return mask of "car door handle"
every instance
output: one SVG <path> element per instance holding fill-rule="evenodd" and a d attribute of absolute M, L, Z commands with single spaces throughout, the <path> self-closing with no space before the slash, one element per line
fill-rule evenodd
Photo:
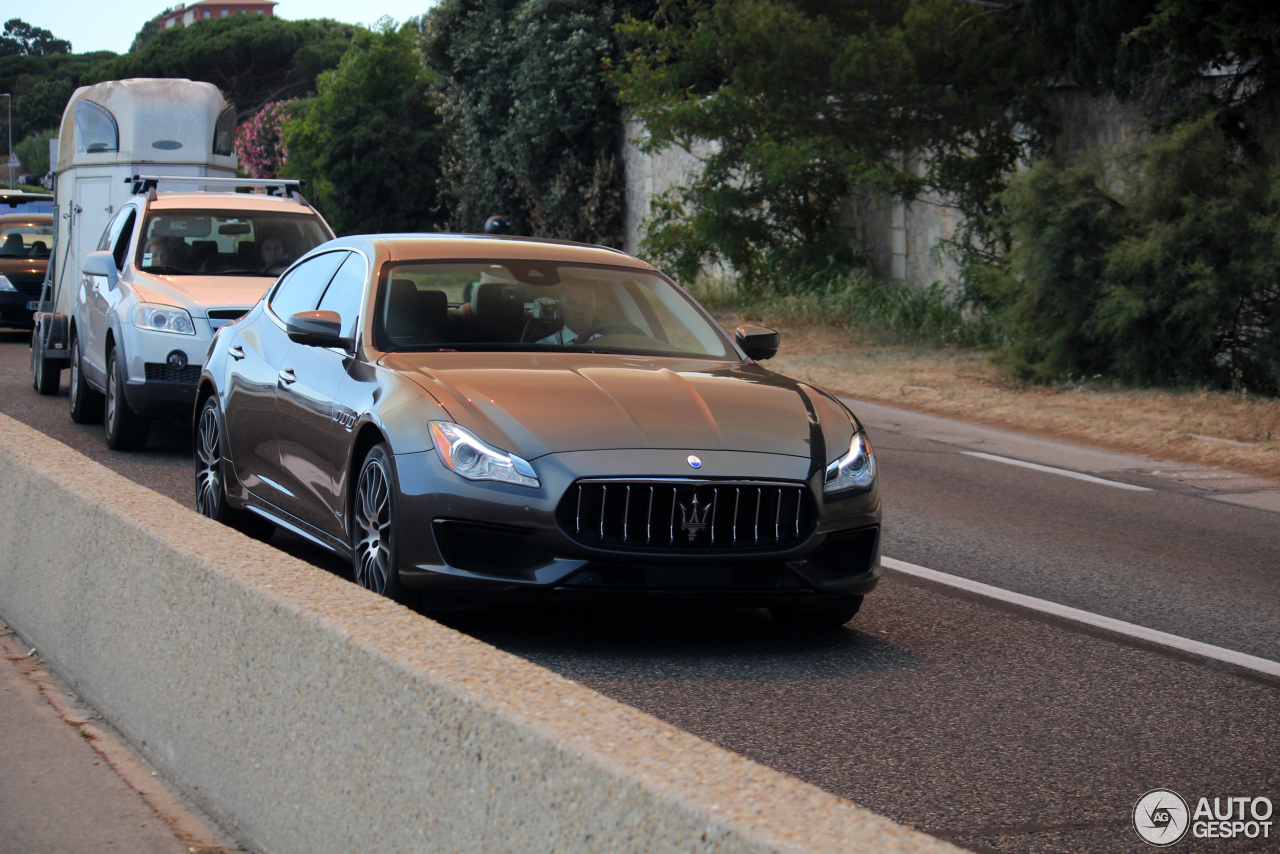
<path fill-rule="evenodd" d="M 298 380 L 293 370 L 281 370 L 278 375 L 280 381 L 286 384 L 292 384 Z"/>
<path fill-rule="evenodd" d="M 238 361 L 245 358 L 245 354 L 242 348 L 238 345 L 229 348 L 227 352 L 234 359 Z"/>

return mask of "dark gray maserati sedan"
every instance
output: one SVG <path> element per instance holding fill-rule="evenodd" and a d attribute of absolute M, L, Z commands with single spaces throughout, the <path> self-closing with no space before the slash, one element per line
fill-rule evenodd
<path fill-rule="evenodd" d="M 878 582 L 880 511 L 875 457 L 858 420 L 836 398 L 759 366 L 778 350 L 776 331 L 741 325 L 732 338 L 682 289 L 653 267 L 617 250 L 555 241 L 458 235 L 378 235 L 341 238 L 319 246 L 290 267 L 250 313 L 216 331 L 200 380 L 194 415 L 197 506 L 202 514 L 262 537 L 279 526 L 352 560 L 354 581 L 390 597 L 446 607 L 469 597 L 603 601 L 609 597 L 683 597 L 728 607 L 767 607 L 783 623 L 815 627 L 843 625 Z"/>

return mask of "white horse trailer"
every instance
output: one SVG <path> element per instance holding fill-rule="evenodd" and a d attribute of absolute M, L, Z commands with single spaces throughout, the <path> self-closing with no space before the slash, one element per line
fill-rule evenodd
<path fill-rule="evenodd" d="M 193 190 L 188 179 L 206 177 L 220 179 L 235 178 L 236 160 L 233 147 L 236 113 L 212 84 L 181 79 L 132 79 L 104 82 L 77 89 L 66 106 L 60 129 L 55 177 L 55 240 L 32 340 L 32 370 L 38 390 L 57 389 L 57 373 L 68 358 L 68 320 L 72 294 L 80 286 L 83 258 L 98 248 L 114 210 L 131 196 L 130 178 L 139 174 L 187 178 L 182 189 Z M 215 180 L 201 190 L 234 192 L 235 187 Z"/>

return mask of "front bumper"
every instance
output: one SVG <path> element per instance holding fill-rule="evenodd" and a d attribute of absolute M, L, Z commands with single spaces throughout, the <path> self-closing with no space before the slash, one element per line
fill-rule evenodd
<path fill-rule="evenodd" d="M 444 469 L 433 451 L 397 456 L 400 574 L 407 587 L 437 593 L 587 596 L 673 596 L 726 601 L 745 606 L 828 597 L 862 596 L 876 588 L 880 575 L 879 534 L 881 517 L 877 487 L 834 501 L 823 501 L 818 474 L 810 474 L 808 460 L 780 455 L 698 451 L 711 478 L 688 478 L 685 450 L 625 450 L 552 455 L 533 462 L 543 484 L 540 489 L 467 481 Z M 670 477 L 706 485 L 719 476 L 801 484 L 807 490 L 813 515 L 802 537 L 778 546 L 704 549 L 628 547 L 588 543 L 570 533 L 556 514 L 561 497 L 581 478 L 633 476 L 642 471 L 645 477 Z"/>

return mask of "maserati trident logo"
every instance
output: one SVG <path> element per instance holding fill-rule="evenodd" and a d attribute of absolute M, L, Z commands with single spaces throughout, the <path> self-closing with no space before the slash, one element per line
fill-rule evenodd
<path fill-rule="evenodd" d="M 712 505 L 705 505 L 700 513 L 697 496 L 695 493 L 691 506 L 687 506 L 683 503 L 679 504 L 682 519 L 681 530 L 688 538 L 689 542 L 693 542 L 697 537 L 708 525 L 708 518 Z"/>

